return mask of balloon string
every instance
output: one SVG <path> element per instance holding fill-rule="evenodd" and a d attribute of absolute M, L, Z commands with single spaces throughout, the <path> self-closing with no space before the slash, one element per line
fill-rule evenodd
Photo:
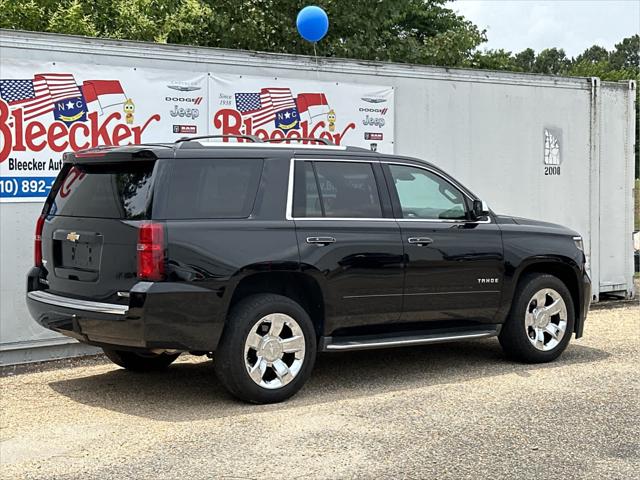
<path fill-rule="evenodd" d="M 316 43 L 318 42 L 313 42 L 314 58 L 315 58 L 316 68 L 317 79 L 319 80 L 319 67 L 316 49 Z"/>
<path fill-rule="evenodd" d="M 313 57 L 315 58 L 316 62 L 316 77 L 318 80 L 319 83 L 320 81 L 320 68 L 318 64 L 318 53 L 316 50 L 316 43 L 318 42 L 313 42 Z M 329 102 L 327 101 L 327 97 L 325 96 L 323 91 L 320 91 L 320 96 L 325 103 L 326 103 L 327 107 L 329 107 Z"/>

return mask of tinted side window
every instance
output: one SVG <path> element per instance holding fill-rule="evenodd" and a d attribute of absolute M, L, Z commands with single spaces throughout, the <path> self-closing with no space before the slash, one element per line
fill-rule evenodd
<path fill-rule="evenodd" d="M 263 165 L 263 159 L 180 159 L 175 162 L 169 181 L 169 186 L 162 203 L 164 207 L 158 218 L 174 219 L 227 218 L 246 218 L 252 213 Z"/>
<path fill-rule="evenodd" d="M 462 220 L 466 218 L 466 207 L 463 194 L 457 188 L 440 176 L 419 168 L 396 165 L 390 165 L 389 167 L 400 202 L 403 218 L 430 219 L 441 219 Z"/>
<path fill-rule="evenodd" d="M 315 175 L 313 170 L 313 166 L 311 162 L 304 162 L 296 161 L 295 166 L 294 191 L 294 202 L 293 217 L 323 217 L 322 208 Z"/>
<path fill-rule="evenodd" d="M 321 199 L 325 217 L 342 218 L 382 218 L 382 213 L 379 196 L 372 165 L 368 163 L 352 162 L 314 162 L 321 193 Z"/>

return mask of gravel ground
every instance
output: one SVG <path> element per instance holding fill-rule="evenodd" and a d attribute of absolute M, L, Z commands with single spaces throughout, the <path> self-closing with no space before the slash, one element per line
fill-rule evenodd
<path fill-rule="evenodd" d="M 585 338 L 573 342 L 556 363 L 532 366 L 506 362 L 495 339 L 406 349 L 321 355 L 309 384 L 294 398 L 281 405 L 253 406 L 236 402 L 225 393 L 214 375 L 209 361 L 187 355 L 163 374 L 133 374 L 117 368 L 101 357 L 60 362 L 21 369 L 5 369 L 0 379 L 2 419 L 0 454 L 2 478 L 156 479 L 161 478 L 434 478 L 443 479 L 640 478 L 640 374 L 640 305 L 630 304 L 590 312 Z"/>

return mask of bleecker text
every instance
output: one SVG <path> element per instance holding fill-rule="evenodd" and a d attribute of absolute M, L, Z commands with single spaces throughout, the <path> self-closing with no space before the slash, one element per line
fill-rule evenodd
<path fill-rule="evenodd" d="M 26 161 L 21 161 L 15 158 L 9 158 L 9 170 L 14 171 L 44 171 L 47 167 L 47 161 L 39 161 L 34 159 Z"/>
<path fill-rule="evenodd" d="M 11 152 L 38 152 L 47 148 L 55 152 L 63 152 L 67 150 L 76 151 L 102 145 L 111 145 L 136 144 L 141 143 L 143 133 L 152 122 L 159 122 L 161 118 L 159 114 L 155 114 L 149 117 L 142 125 L 133 127 L 121 122 L 123 115 L 119 112 L 112 113 L 104 118 L 99 118 L 97 112 L 88 113 L 88 122 L 76 122 L 69 126 L 59 121 L 54 121 L 48 125 L 34 120 L 24 123 L 22 109 L 10 110 L 5 101 L 0 100 L 0 163 L 8 159 Z"/>
<path fill-rule="evenodd" d="M 215 113 L 213 120 L 214 128 L 221 130 L 222 135 L 254 135 L 263 139 L 294 138 L 324 138 L 339 146 L 346 133 L 350 130 L 355 129 L 356 125 L 352 122 L 346 125 L 342 132 L 338 133 L 331 133 L 326 130 L 322 130 L 328 125 L 323 121 L 317 121 L 310 130 L 307 120 L 300 122 L 300 130 L 291 130 L 286 133 L 279 129 L 273 130 L 270 134 L 266 129 L 260 128 L 253 130 L 252 118 L 242 118 L 241 114 L 235 110 L 229 109 L 221 109 Z"/>

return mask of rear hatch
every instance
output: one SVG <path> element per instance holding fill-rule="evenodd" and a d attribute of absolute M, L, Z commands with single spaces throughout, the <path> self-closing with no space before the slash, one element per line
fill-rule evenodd
<path fill-rule="evenodd" d="M 45 206 L 42 233 L 42 261 L 44 273 L 44 282 L 52 293 L 73 297 L 113 303 L 127 303 L 125 294 L 137 281 L 137 254 L 138 230 L 141 223 L 151 218 L 156 159 L 109 163 L 104 160 L 98 163 L 65 163 Z"/>

